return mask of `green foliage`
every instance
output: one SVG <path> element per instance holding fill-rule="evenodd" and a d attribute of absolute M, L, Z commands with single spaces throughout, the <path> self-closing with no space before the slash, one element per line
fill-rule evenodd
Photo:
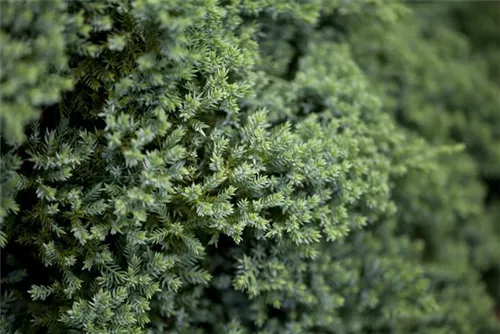
<path fill-rule="evenodd" d="M 436 12 L 395 2 L 365 1 L 206 0 L 184 1 L 109 0 L 96 2 L 78 1 L 2 2 L 1 42 L 1 93 L 2 149 L 0 164 L 0 246 L 2 250 L 0 333 L 409 333 L 495 333 L 500 327 L 494 316 L 495 280 L 500 273 L 498 203 L 485 203 L 486 181 L 499 180 L 499 107 L 493 59 L 495 44 L 484 50 L 468 41 L 476 35 L 494 41 L 492 30 L 457 25 L 455 18 L 465 14 L 459 5 L 439 5 Z"/>
<path fill-rule="evenodd" d="M 476 159 L 481 173 L 486 177 L 499 178 L 500 152 L 500 128 L 494 125 L 500 124 L 500 110 L 499 81 L 489 75 L 489 66 L 495 66 L 500 58 L 480 57 L 478 60 L 471 46 L 472 42 L 450 27 L 450 18 L 443 14 L 437 18 L 436 10 L 441 6 L 432 4 L 427 7 L 419 5 L 415 14 L 409 14 L 396 23 L 387 27 L 374 22 L 355 29 L 349 38 L 355 51 L 357 60 L 385 97 L 385 104 L 402 124 L 414 129 L 432 142 L 440 143 L 452 141 L 463 142 L 472 156 Z M 498 13 L 498 3 L 492 11 L 493 19 Z M 484 33 L 486 39 L 489 35 Z"/>
<path fill-rule="evenodd" d="M 67 58 L 65 52 L 65 41 L 63 33 L 63 28 L 67 21 L 67 16 L 65 12 L 65 4 L 61 1 L 40 1 L 32 3 L 25 1 L 3 1 L 0 5 L 0 56 L 2 60 L 2 65 L 0 74 L 1 92 L 0 102 L 2 106 L 0 113 L 1 130 L 6 139 L 18 142 L 24 139 L 23 128 L 26 122 L 40 116 L 40 109 L 45 106 L 59 101 L 62 92 L 72 87 L 72 81 L 70 76 L 63 74 L 67 68 Z"/>
<path fill-rule="evenodd" d="M 500 87 L 495 67 L 498 63 L 498 32 L 491 24 L 498 16 L 500 8 L 497 4 L 477 4 L 463 4 L 416 4 L 414 13 L 405 14 L 400 21 L 385 27 L 375 23 L 357 27 L 347 38 L 352 46 L 357 60 L 379 91 L 387 108 L 401 124 L 420 134 L 433 143 L 463 142 L 469 155 L 456 156 L 441 162 L 440 172 L 428 176 L 427 180 L 415 175 L 415 180 L 407 182 L 411 189 L 402 186 L 396 198 L 404 199 L 401 211 L 408 227 L 404 233 L 411 231 L 428 242 L 428 257 L 455 268 L 458 261 L 456 254 L 440 254 L 444 240 L 450 240 L 456 247 L 463 248 L 463 264 L 467 258 L 472 258 L 471 264 L 483 274 L 493 273 L 493 278 L 489 279 L 490 288 L 498 302 L 500 298 L 497 287 L 500 276 L 500 256 L 498 222 L 493 216 L 497 206 L 486 203 L 490 207 L 484 208 L 485 196 L 489 200 L 499 196 L 498 189 L 500 153 Z"/>

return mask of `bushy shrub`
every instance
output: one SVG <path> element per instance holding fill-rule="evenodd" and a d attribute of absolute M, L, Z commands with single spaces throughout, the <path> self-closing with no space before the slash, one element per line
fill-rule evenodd
<path fill-rule="evenodd" d="M 1 3 L 1 114 L 2 124 L 0 238 L 2 249 L 2 301 L 0 311 L 0 333 L 495 333 L 500 327 L 494 316 L 495 283 L 500 272 L 498 207 L 487 187 L 499 179 L 500 108 L 493 61 L 496 45 L 486 49 L 472 44 L 478 35 L 493 41 L 492 30 L 458 25 L 456 18 L 466 13 L 459 4 L 435 5 L 439 12 L 394 2 L 292 1 L 288 0 L 54 1 L 6 1 Z"/>

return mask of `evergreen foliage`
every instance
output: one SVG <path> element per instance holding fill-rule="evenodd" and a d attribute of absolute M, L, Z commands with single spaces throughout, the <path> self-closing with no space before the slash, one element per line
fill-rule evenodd
<path fill-rule="evenodd" d="M 97 1 L 1 1 L 1 63 L 0 126 L 2 133 L 0 169 L 0 214 L 1 278 L 0 333 L 225 333 L 229 334 L 264 333 L 498 333 L 500 325 L 494 314 L 495 303 L 500 306 L 500 207 L 496 185 L 500 185 L 500 137 L 499 34 L 494 23 L 500 12 L 498 5 L 446 4 L 406 4 L 393 1 L 249 0 L 109 0 Z M 478 25 L 462 21 L 464 17 L 485 23 Z"/>

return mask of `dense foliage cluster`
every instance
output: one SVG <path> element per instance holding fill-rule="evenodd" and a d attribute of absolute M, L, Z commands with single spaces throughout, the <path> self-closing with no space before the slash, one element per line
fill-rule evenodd
<path fill-rule="evenodd" d="M 48 1 L 1 1 L 0 24 L 0 128 L 2 132 L 0 171 L 0 214 L 1 278 L 0 333 L 225 333 L 229 334 L 314 333 L 498 333 L 500 324 L 495 317 L 495 303 L 500 306 L 500 186 L 500 3 L 404 3 L 392 1 L 250 0 L 105 0 L 96 2 L 52 0 Z"/>

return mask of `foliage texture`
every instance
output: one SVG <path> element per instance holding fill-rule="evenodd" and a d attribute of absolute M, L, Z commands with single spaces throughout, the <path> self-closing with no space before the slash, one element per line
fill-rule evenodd
<path fill-rule="evenodd" d="M 394 1 L 190 0 L 105 0 L 97 2 L 50 0 L 0 2 L 1 109 L 0 214 L 1 278 L 0 333 L 170 333 L 175 334 L 370 333 L 498 333 L 500 326 L 493 309 L 500 304 L 500 207 L 497 187 L 500 183 L 500 35 L 494 22 L 499 18 L 500 4 L 436 3 L 406 4 Z"/>

